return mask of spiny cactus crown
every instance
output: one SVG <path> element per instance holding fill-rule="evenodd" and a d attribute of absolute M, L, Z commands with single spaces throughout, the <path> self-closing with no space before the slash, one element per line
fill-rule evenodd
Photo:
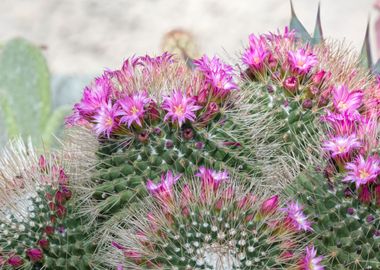
<path fill-rule="evenodd" d="M 88 235 L 88 228 L 82 225 L 81 220 L 74 218 L 72 202 L 72 192 L 66 170 L 66 164 L 62 156 L 55 154 L 42 155 L 38 158 L 31 145 L 26 146 L 20 141 L 16 141 L 4 150 L 4 154 L 0 160 L 1 189 L 0 194 L 0 200 L 2 204 L 0 211 L 0 269 L 7 269 L 73 269 L 84 270 L 90 268 L 90 259 L 94 251 L 94 245 L 90 242 L 85 242 Z"/>
<path fill-rule="evenodd" d="M 170 171 L 163 175 L 161 183 L 157 184 L 148 181 L 147 188 L 152 196 L 143 201 L 140 208 L 126 211 L 127 217 L 111 230 L 109 244 L 104 253 L 103 262 L 112 263 L 120 269 L 281 269 L 288 267 L 298 265 L 299 269 L 322 269 L 320 262 L 322 258 L 316 256 L 312 247 L 307 247 L 307 252 L 302 252 L 305 247 L 304 235 L 312 229 L 298 202 L 289 202 L 287 207 L 280 208 L 280 201 L 278 196 L 264 197 L 247 191 L 236 183 L 234 178 L 229 176 L 226 171 L 216 171 L 202 167 L 196 176 L 185 181 L 181 181 L 180 187 L 175 185 L 180 176 L 173 175 Z"/>

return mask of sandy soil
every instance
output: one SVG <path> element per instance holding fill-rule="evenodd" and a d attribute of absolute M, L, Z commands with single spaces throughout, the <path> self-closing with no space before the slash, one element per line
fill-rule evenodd
<path fill-rule="evenodd" d="M 90 74 L 99 73 L 105 67 L 113 68 L 119 66 L 123 59 L 133 54 L 158 53 L 161 39 L 165 32 L 177 27 L 181 27 L 193 31 L 204 53 L 226 56 L 225 50 L 231 55 L 236 54 L 245 42 L 248 34 L 252 32 L 258 33 L 283 27 L 288 23 L 290 14 L 289 0 L 195 0 L 190 1 L 168 0 L 12 0 L 0 0 L 0 40 L 3 41 L 16 36 L 23 36 L 38 44 L 47 46 L 46 54 L 51 70 L 56 74 Z M 357 48 L 361 47 L 368 16 L 372 12 L 373 22 L 378 13 L 372 7 L 373 0 L 323 0 L 321 5 L 323 25 L 326 36 L 341 39 L 345 38 Z M 295 7 L 300 18 L 311 32 L 314 23 L 318 0 L 293 0 Z"/>

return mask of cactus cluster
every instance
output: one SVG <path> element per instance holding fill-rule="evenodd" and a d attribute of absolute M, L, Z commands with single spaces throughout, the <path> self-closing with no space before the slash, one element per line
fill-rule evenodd
<path fill-rule="evenodd" d="M 301 36 L 306 34 L 295 16 L 292 21 L 293 30 L 249 37 L 249 46 L 243 51 L 240 72 L 217 57 L 183 61 L 167 52 L 157 57 L 145 56 L 128 58 L 120 69 L 106 71 L 85 89 L 81 101 L 75 104 L 72 115 L 67 118 L 69 144 L 65 143 L 61 156 L 56 153 L 39 157 L 31 148 L 21 144 L 5 151 L 0 163 L 0 269 L 212 269 L 216 270 L 261 269 L 319 270 L 328 269 L 380 269 L 380 181 L 380 169 L 378 125 L 380 84 L 344 46 L 329 44 L 323 40 L 321 28 L 317 26 L 313 40 Z"/>

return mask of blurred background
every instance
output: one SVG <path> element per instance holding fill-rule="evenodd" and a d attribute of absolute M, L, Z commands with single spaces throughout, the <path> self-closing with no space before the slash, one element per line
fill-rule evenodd
<path fill-rule="evenodd" d="M 223 58 L 229 59 L 234 58 L 244 45 L 250 33 L 259 33 L 281 29 L 290 23 L 290 2 L 286 0 L 199 0 L 185 1 L 163 0 L 13 0 L 0 0 L 0 42 L 3 54 L 0 58 L 0 127 L 3 131 L 0 136 L 0 143 L 4 143 L 6 139 L 18 133 L 31 134 L 37 142 L 47 138 L 52 133 L 59 133 L 63 117 L 74 103 L 79 100 L 83 88 L 93 76 L 99 74 L 106 68 L 118 68 L 124 59 L 134 54 L 158 54 L 162 51 L 163 37 L 171 30 L 180 28 L 191 32 L 195 43 L 194 54 L 217 54 Z M 376 29 L 379 13 L 373 0 L 292 0 L 298 17 L 309 31 L 313 31 L 319 1 L 321 4 L 321 19 L 325 37 L 346 41 L 359 51 L 363 43 L 367 23 L 370 16 L 372 52 L 375 58 L 378 54 Z M 37 69 L 39 73 L 31 74 L 32 69 Z M 17 37 L 21 37 L 26 40 L 12 40 Z M 24 63 L 28 58 L 32 62 Z"/>

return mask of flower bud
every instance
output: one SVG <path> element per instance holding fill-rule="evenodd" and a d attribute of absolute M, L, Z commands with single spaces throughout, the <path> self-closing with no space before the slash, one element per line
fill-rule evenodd
<path fill-rule="evenodd" d="M 8 260 L 7 263 L 15 268 L 22 266 L 24 263 L 23 259 L 20 256 L 15 255 L 11 256 Z"/>
<path fill-rule="evenodd" d="M 26 254 L 32 262 L 37 262 L 42 260 L 43 258 L 43 253 L 40 249 L 36 248 L 31 248 L 33 249 L 28 249 L 26 252 Z"/>
<path fill-rule="evenodd" d="M 291 77 L 286 78 L 284 82 L 283 81 L 283 86 L 284 88 L 292 93 L 295 93 L 298 88 L 298 81 L 296 77 L 293 76 Z"/>
<path fill-rule="evenodd" d="M 276 195 L 264 201 L 261 207 L 261 213 L 264 214 L 269 214 L 277 210 L 279 202 L 279 197 Z"/>

